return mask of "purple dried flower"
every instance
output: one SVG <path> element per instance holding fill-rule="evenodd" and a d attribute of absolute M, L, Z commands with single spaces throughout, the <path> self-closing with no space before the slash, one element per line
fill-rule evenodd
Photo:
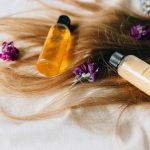
<path fill-rule="evenodd" d="M 88 80 L 89 82 L 93 82 L 96 81 L 96 77 L 98 70 L 99 72 L 99 67 L 93 62 L 89 62 L 82 64 L 74 69 L 73 72 L 76 76 L 77 81 L 83 80 L 81 79 Z"/>
<path fill-rule="evenodd" d="M 4 42 L 2 44 L 2 53 L 0 53 L 0 58 L 7 61 L 14 61 L 18 59 L 19 55 L 19 50 L 14 46 L 14 42 L 8 42 L 10 43 Z"/>
<path fill-rule="evenodd" d="M 150 26 L 140 25 L 134 25 L 136 26 L 132 26 L 130 30 L 130 35 L 137 40 L 144 39 L 142 38 L 146 37 L 150 35 Z"/>

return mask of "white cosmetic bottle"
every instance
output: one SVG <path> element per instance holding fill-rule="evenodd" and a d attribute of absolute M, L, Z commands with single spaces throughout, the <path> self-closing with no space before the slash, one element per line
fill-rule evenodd
<path fill-rule="evenodd" d="M 115 68 L 119 75 L 123 78 L 128 81 L 133 85 L 138 88 L 145 93 L 150 96 L 150 65 L 145 62 L 142 60 L 133 55 L 124 56 L 121 54 L 117 52 L 115 52 L 111 57 L 109 61 L 110 65 L 114 68 Z"/>

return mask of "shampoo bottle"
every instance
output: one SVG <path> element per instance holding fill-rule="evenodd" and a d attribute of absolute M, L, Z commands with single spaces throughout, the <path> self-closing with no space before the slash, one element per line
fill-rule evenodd
<path fill-rule="evenodd" d="M 130 82 L 133 85 L 138 88 L 145 93 L 150 96 L 150 65 L 145 62 L 142 60 L 133 55 L 124 56 L 121 54 L 117 52 L 115 52 L 111 57 L 109 61 L 110 65 L 114 68 L 115 68 L 119 75 L 123 78 Z"/>

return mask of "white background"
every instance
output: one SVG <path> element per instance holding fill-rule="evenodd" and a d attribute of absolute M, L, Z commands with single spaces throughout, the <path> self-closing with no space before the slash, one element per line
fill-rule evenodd
<path fill-rule="evenodd" d="M 38 121 L 18 121 L 8 120 L 4 118 L 0 118 L 0 150 L 150 150 L 150 111 L 138 107 L 134 109 L 130 112 L 125 120 L 122 125 L 119 137 L 115 132 L 116 120 L 118 116 L 114 108 L 110 107 L 99 107 L 92 109 L 85 113 L 81 113 L 82 115 L 81 120 L 77 120 L 76 116 L 80 115 L 80 112 L 76 111 L 68 111 L 59 116 L 55 116 L 49 119 Z M 22 102 L 19 97 L 11 97 L 11 99 L 9 95 L 1 95 L 0 100 L 0 107 L 7 109 L 11 111 L 25 112 L 37 111 L 41 106 L 42 101 L 44 107 L 47 103 L 45 97 L 41 102 L 38 100 L 33 102 L 33 101 Z M 0 15 L 3 16 L 10 15 L 8 14 L 25 10 L 29 10 L 37 5 L 31 0 L 0 0 Z M 91 111 L 97 113 L 99 111 L 100 115 L 96 123 L 92 121 Z M 86 120 L 87 115 L 91 116 L 91 120 Z M 93 131 L 87 126 L 91 126 L 95 129 Z M 85 121 L 86 122 L 84 126 L 81 124 Z M 47 0 L 48 2 L 51 0 Z"/>

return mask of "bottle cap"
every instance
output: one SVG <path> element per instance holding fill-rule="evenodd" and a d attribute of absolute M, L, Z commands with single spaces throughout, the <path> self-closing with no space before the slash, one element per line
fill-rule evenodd
<path fill-rule="evenodd" d="M 112 54 L 109 60 L 109 64 L 116 69 L 117 69 L 117 68 L 121 61 L 124 57 L 125 56 L 119 53 L 120 52 L 116 52 Z"/>
<path fill-rule="evenodd" d="M 70 27 L 70 25 L 71 21 L 69 17 L 65 15 L 61 15 L 58 19 L 57 23 L 63 24 L 67 26 L 69 29 Z"/>

